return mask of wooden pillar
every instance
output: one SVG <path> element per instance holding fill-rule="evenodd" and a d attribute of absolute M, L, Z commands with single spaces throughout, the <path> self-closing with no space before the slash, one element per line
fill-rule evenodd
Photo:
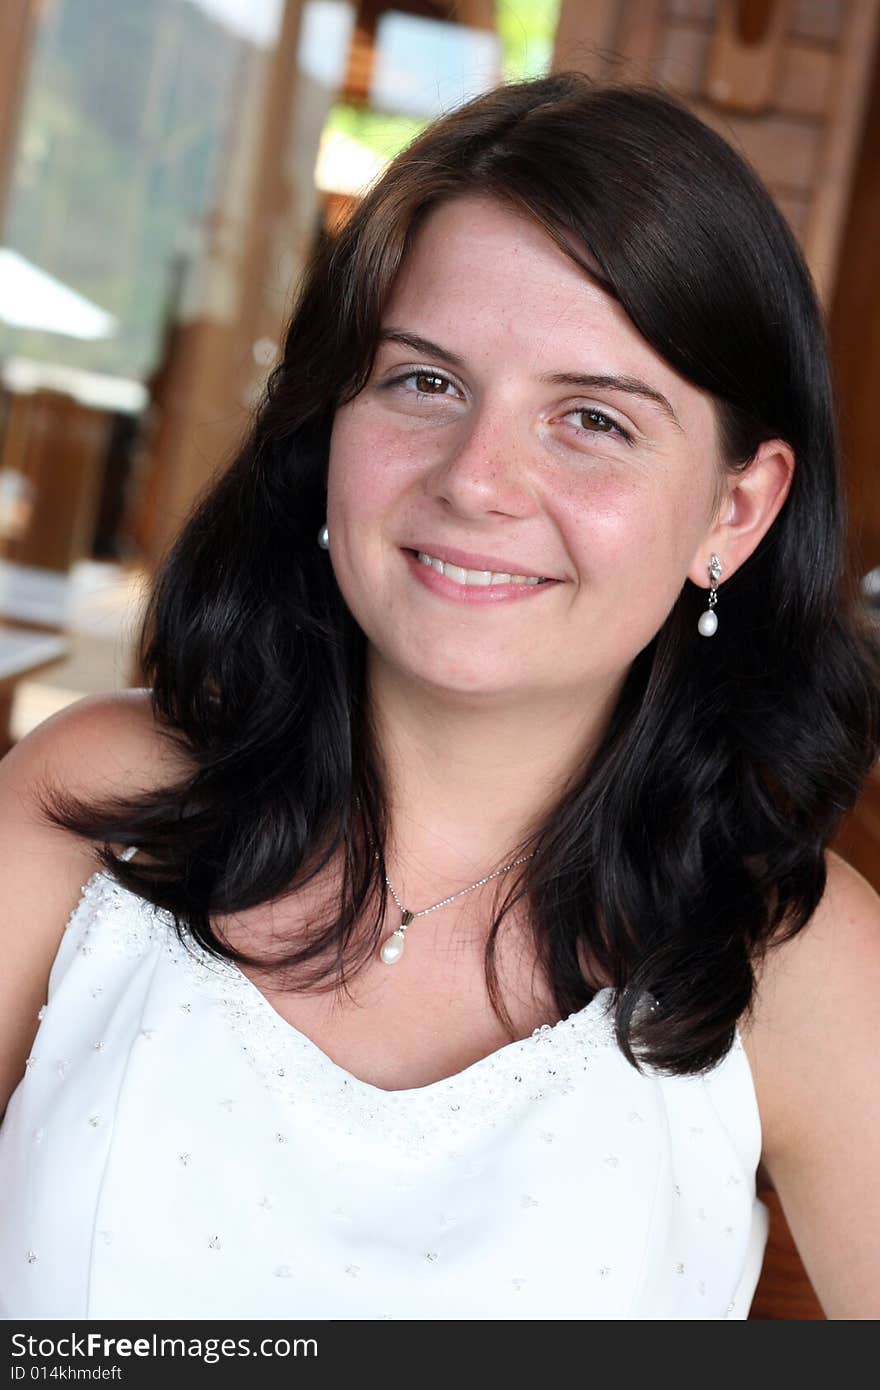
<path fill-rule="evenodd" d="M 7 539 L 2 546 L 3 557 L 11 562 L 65 574 L 76 561 L 89 555 L 112 418 L 106 411 L 82 404 L 68 395 L 45 388 L 35 392 L 9 395 L 5 429 L 0 444 L 0 466 L 18 474 L 26 483 L 29 492 L 28 519 L 22 533 Z"/>
<path fill-rule="evenodd" d="M 207 250 L 187 269 L 178 310 L 181 318 L 167 341 L 174 351 L 160 373 L 162 383 L 155 411 L 157 425 L 142 485 L 140 511 L 131 524 L 151 571 L 180 527 L 198 494 L 225 463 L 249 425 L 252 386 L 257 373 L 251 346 L 266 331 L 266 285 L 275 283 L 274 269 L 270 262 L 280 222 L 290 214 L 291 195 L 286 170 L 291 117 L 297 86 L 297 61 L 301 0 L 286 0 L 280 33 L 274 51 L 255 60 L 245 79 L 246 89 L 238 95 L 239 118 L 231 123 L 235 142 L 228 155 L 223 192 L 212 222 Z M 280 295 L 274 306 L 277 320 L 283 299 Z M 277 337 L 281 324 L 272 324 Z"/>
<path fill-rule="evenodd" d="M 36 0 L 3 0 L 0 4 L 0 227 L 2 227 L 8 199 L 8 191 L 12 173 L 22 97 L 25 89 L 32 43 L 39 6 Z"/>
<path fill-rule="evenodd" d="M 553 51 L 552 67 L 553 71 L 578 70 L 597 80 L 608 76 L 608 51 L 615 39 L 621 15 L 621 0 L 595 0 L 587 6 L 579 0 L 562 0 Z"/>

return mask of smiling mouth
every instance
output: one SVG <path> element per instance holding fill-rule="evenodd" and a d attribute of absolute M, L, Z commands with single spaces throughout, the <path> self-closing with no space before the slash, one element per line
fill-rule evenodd
<path fill-rule="evenodd" d="M 464 587 L 488 587 L 495 585 L 523 584 L 534 586 L 557 582 L 551 578 L 540 577 L 481 570 L 471 570 L 443 561 L 424 552 L 409 550 L 410 554 L 414 555 L 420 564 L 432 568 L 452 581 Z"/>

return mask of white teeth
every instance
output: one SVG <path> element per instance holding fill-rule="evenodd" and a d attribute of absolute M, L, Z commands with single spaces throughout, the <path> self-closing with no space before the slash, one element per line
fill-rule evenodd
<path fill-rule="evenodd" d="M 447 562 L 443 562 L 442 574 L 454 581 L 464 586 L 468 582 L 469 571 Z"/>
<path fill-rule="evenodd" d="M 442 561 L 423 552 L 418 552 L 418 560 L 424 565 L 432 567 L 439 573 L 462 585 L 486 586 L 494 584 L 521 583 L 533 585 L 550 581 L 536 576 L 513 575 L 498 572 L 470 570 Z"/>

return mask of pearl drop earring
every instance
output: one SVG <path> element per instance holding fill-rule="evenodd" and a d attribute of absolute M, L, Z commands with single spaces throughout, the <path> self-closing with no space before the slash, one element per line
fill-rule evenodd
<path fill-rule="evenodd" d="M 712 553 L 708 567 L 711 584 L 707 610 L 702 613 L 698 622 L 698 630 L 701 635 L 708 637 L 716 633 L 718 626 L 718 619 L 714 611 L 717 601 L 717 582 L 721 575 L 722 569 L 721 561 L 716 554 Z"/>
<path fill-rule="evenodd" d="M 329 550 L 329 531 L 326 522 L 319 531 L 317 541 L 318 546 L 326 550 Z"/>

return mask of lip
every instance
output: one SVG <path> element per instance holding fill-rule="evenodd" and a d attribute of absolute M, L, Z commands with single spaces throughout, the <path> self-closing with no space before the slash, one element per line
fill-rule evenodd
<path fill-rule="evenodd" d="M 544 584 L 517 584 L 462 585 L 441 574 L 431 566 L 422 563 L 415 552 L 405 548 L 402 552 L 414 578 L 425 588 L 438 596 L 459 604 L 470 605 L 485 605 L 528 600 L 555 588 L 560 581 L 552 580 Z"/>
<path fill-rule="evenodd" d="M 524 567 L 521 563 L 484 554 L 457 549 L 443 544 L 418 542 L 404 548 L 423 552 L 444 562 L 448 562 L 465 569 L 522 575 L 526 577 L 556 579 L 555 576 L 545 575 L 539 571 Z"/>

